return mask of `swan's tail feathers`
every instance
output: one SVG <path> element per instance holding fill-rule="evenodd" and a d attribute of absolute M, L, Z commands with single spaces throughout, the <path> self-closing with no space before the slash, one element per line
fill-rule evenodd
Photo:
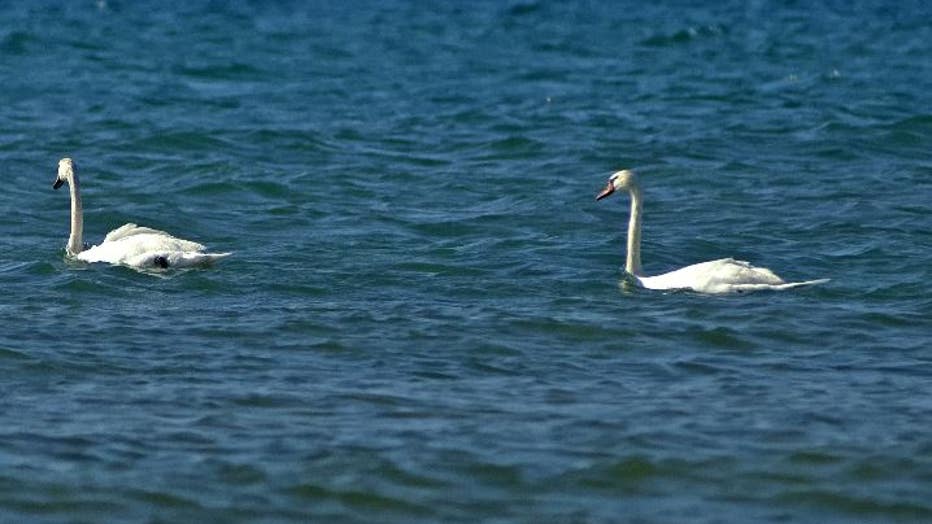
<path fill-rule="evenodd" d="M 806 281 L 786 283 L 781 285 L 777 286 L 778 289 L 789 289 L 806 286 L 815 285 L 826 283 L 832 279 L 826 278 L 822 279 L 818 279 Z"/>
<path fill-rule="evenodd" d="M 801 287 L 826 283 L 831 279 L 826 278 L 824 279 L 819 279 L 806 281 L 777 284 L 736 284 L 732 285 L 729 291 L 741 293 L 744 292 L 770 290 L 781 291 Z"/>
<path fill-rule="evenodd" d="M 210 265 L 218 261 L 231 255 L 233 252 L 217 253 L 197 253 L 184 252 L 182 253 L 170 254 L 166 257 L 168 262 L 167 267 L 190 267 Z"/>

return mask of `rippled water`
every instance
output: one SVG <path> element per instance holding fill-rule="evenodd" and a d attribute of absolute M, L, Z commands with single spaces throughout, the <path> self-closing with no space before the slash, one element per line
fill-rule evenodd
<path fill-rule="evenodd" d="M 157 4 L 105 1 L 1 6 L 0 170 L 6 183 L 0 208 L 0 520 L 15 522 L 480 522 L 880 522 L 932 520 L 932 400 L 932 289 L 929 263 L 932 240 L 932 10 L 923 2 L 858 2 L 828 8 L 770 2 L 722 2 L 706 7 L 622 5 L 612 2 L 329 3 L 179 2 Z M 827 285 L 785 292 L 722 297 L 634 290 L 623 285 L 625 198 L 592 201 L 610 172 L 623 167 L 640 168 L 645 195 L 644 266 L 649 274 L 728 255 L 772 268 L 787 279 L 832 278 Z M 81 168 L 88 242 L 129 220 L 236 253 L 212 269 L 153 275 L 66 260 L 68 196 L 51 190 L 57 159 L 72 155 Z"/>

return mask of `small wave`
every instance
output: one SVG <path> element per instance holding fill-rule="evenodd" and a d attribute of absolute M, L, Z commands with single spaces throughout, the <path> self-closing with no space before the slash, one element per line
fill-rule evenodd
<path fill-rule="evenodd" d="M 191 131 L 159 132 L 140 139 L 131 144 L 132 148 L 138 150 L 153 150 L 164 151 L 168 150 L 206 151 L 233 149 L 233 145 L 209 132 Z"/>
<path fill-rule="evenodd" d="M 412 516 L 426 516 L 434 513 L 429 508 L 400 498 L 380 494 L 371 490 L 330 488 L 318 484 L 304 483 L 287 489 L 288 494 L 299 499 L 321 503 L 329 501 L 335 501 L 349 508 L 359 510 L 377 511 L 384 516 L 382 512 L 406 514 Z"/>
<path fill-rule="evenodd" d="M 39 41 L 29 33 L 18 31 L 12 31 L 0 39 L 0 51 L 8 55 L 26 55 L 30 50 L 30 46 Z"/>
<path fill-rule="evenodd" d="M 871 496 L 862 496 L 821 489 L 791 491 L 779 495 L 774 498 L 781 503 L 797 505 L 813 506 L 829 511 L 838 511 L 862 518 L 872 515 L 887 518 L 932 519 L 932 510 L 929 506 L 908 502 L 885 501 Z"/>
<path fill-rule="evenodd" d="M 490 149 L 494 152 L 493 157 L 498 158 L 502 156 L 510 158 L 514 156 L 521 156 L 541 151 L 545 149 L 544 144 L 536 140 L 522 136 L 510 136 L 510 137 L 494 141 L 489 144 Z"/>
<path fill-rule="evenodd" d="M 248 79 L 260 80 L 264 78 L 263 72 L 251 65 L 247 64 L 234 62 L 226 65 L 214 65 L 199 67 L 189 66 L 177 67 L 176 72 L 182 75 L 201 79 L 224 80 L 250 80 Z"/>
<path fill-rule="evenodd" d="M 507 14 L 514 17 L 523 16 L 538 12 L 543 8 L 540 2 L 526 2 L 524 3 L 519 3 L 512 6 L 507 10 Z"/>
<path fill-rule="evenodd" d="M 652 47 L 663 47 L 691 42 L 700 39 L 720 36 L 727 33 L 725 26 L 718 24 L 711 24 L 695 27 L 690 27 L 666 34 L 655 34 L 641 41 L 641 45 Z"/>
<path fill-rule="evenodd" d="M 31 357 L 27 354 L 23 352 L 12 349 L 0 347 L 0 361 L 5 360 L 19 360 L 23 361 L 27 360 L 31 360 Z"/>

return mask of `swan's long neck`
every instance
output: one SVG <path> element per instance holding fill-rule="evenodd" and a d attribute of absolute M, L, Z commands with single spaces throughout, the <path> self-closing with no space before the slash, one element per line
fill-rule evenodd
<path fill-rule="evenodd" d="M 76 174 L 73 175 L 69 185 L 71 200 L 71 230 L 66 251 L 73 256 L 79 253 L 83 250 L 83 212 L 82 203 L 79 190 L 79 182 Z"/>
<path fill-rule="evenodd" d="M 627 242 L 627 250 L 626 271 L 630 274 L 638 276 L 642 276 L 641 269 L 640 244 L 641 244 L 641 213 L 642 209 L 641 192 L 639 187 L 635 186 L 629 189 L 631 200 L 631 205 L 628 229 Z"/>

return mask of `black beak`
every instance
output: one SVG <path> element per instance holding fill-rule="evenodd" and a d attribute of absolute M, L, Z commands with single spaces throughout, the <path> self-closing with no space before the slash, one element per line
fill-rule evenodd
<path fill-rule="evenodd" d="M 55 190 L 59 189 L 64 182 L 62 179 L 58 178 L 56 178 L 56 179 L 52 186 Z"/>

